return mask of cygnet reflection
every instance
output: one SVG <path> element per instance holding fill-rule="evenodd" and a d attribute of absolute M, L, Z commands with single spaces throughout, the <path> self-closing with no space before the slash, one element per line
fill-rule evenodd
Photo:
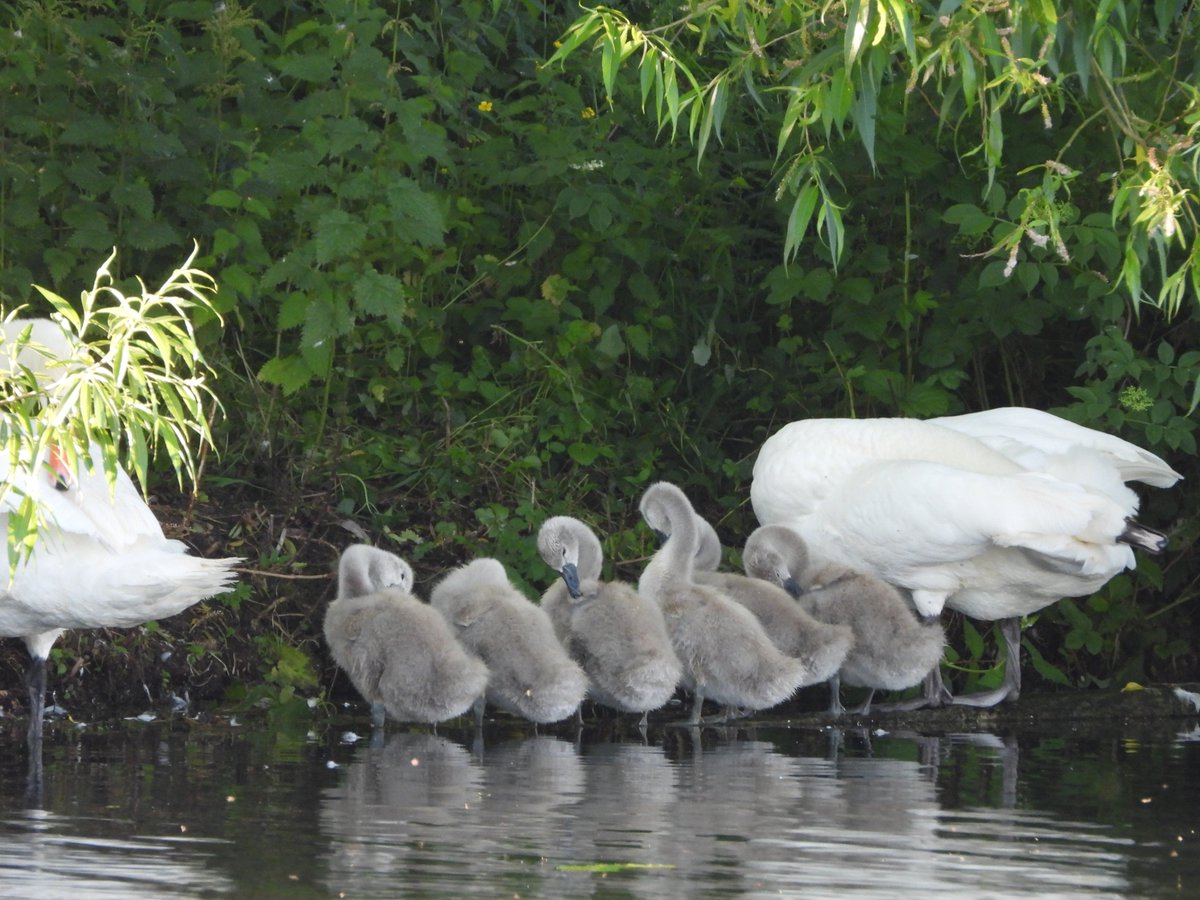
<path fill-rule="evenodd" d="M 452 879 L 461 872 L 461 838 L 474 829 L 485 774 L 466 748 L 456 742 L 428 733 L 398 732 L 388 735 L 383 747 L 359 747 L 352 762 L 341 769 L 339 784 L 324 793 L 319 814 L 321 831 L 328 839 L 327 854 L 328 887 L 335 892 L 350 888 L 365 895 L 389 890 L 398 895 L 444 878 Z"/>

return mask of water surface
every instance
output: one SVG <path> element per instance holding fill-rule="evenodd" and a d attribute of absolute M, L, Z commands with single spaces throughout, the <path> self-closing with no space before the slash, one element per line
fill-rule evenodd
<path fill-rule="evenodd" d="M 181 896 L 711 897 L 752 896 L 1196 896 L 1199 888 L 1200 746 L 1186 719 L 1101 738 L 1065 734 L 910 734 L 765 726 L 699 730 L 652 726 L 644 742 L 636 730 L 593 727 L 538 732 L 504 719 L 477 736 L 469 729 L 390 729 L 353 743 L 342 738 L 348 727 L 367 732 L 364 720 L 285 732 L 217 718 L 206 724 L 180 719 L 55 727 L 46 741 L 41 803 L 26 802 L 26 756 L 19 722 L 0 732 L 0 894 L 6 897 Z"/>

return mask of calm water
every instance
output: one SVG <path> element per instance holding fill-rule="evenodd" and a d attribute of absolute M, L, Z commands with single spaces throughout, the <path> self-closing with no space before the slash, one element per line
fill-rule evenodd
<path fill-rule="evenodd" d="M 390 731 L 376 741 L 344 742 L 345 724 L 313 732 L 268 730 L 263 725 L 201 725 L 180 720 L 56 726 L 47 740 L 42 805 L 30 809 L 23 800 L 26 772 L 21 722 L 5 722 L 0 741 L 0 897 L 186 896 L 707 897 L 751 896 L 1197 896 L 1200 891 L 1200 731 L 1188 719 L 1111 737 L 956 734 L 939 736 L 765 727 L 697 731 L 652 727 L 644 744 L 635 730 L 618 739 L 598 728 L 538 735 L 513 722 L 489 728 L 479 741 L 468 731 Z"/>

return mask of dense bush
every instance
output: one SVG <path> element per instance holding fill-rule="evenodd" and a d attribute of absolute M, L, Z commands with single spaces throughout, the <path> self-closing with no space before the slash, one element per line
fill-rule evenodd
<path fill-rule="evenodd" d="M 1004 116 L 1004 159 L 973 157 L 932 108 L 907 108 L 904 80 L 878 80 L 874 128 L 888 140 L 828 142 L 824 209 L 853 208 L 798 240 L 791 203 L 804 189 L 774 160 L 789 105 L 774 95 L 725 107 L 704 153 L 642 113 L 642 88 L 577 52 L 562 65 L 544 66 L 579 9 L 559 4 L 71 2 L 6 4 L 0 46 L 0 297 L 6 306 L 29 300 L 32 282 L 72 297 L 115 245 L 124 273 L 167 271 L 199 240 L 227 327 L 203 330 L 226 416 L 215 427 L 220 458 L 208 463 L 207 490 L 239 493 L 288 515 L 346 517 L 410 558 L 422 579 L 481 547 L 501 557 L 533 589 L 547 580 L 530 536 L 546 515 L 571 509 L 594 522 L 621 574 L 634 577 L 650 544 L 636 517 L 635 497 L 654 478 L 677 480 L 734 545 L 751 529 L 747 479 L 757 446 L 780 423 L 806 415 L 930 415 L 1014 403 L 1052 409 L 1147 445 L 1196 481 L 1193 397 L 1200 366 L 1195 297 L 1170 318 L 1117 292 L 1128 225 L 1109 216 L 1108 187 L 1093 164 L 1113 139 L 1070 118 L 1048 132 L 1037 112 Z M 1043 673 L 1064 680 L 1195 675 L 1191 486 L 1147 500 L 1147 521 L 1173 528 L 1172 553 L 1093 598 L 1044 613 L 1032 636 Z M 983 256 L 1024 213 L 1032 191 L 1042 191 L 1070 256 L 1023 243 L 1007 276 L 1007 256 Z M 329 562 L 337 541 L 311 560 L 285 535 L 250 539 L 270 516 L 255 514 L 233 529 L 262 570 Z M 255 616 L 296 641 L 312 640 L 313 616 L 284 619 Z M 969 630 L 963 667 L 978 668 L 991 643 Z M 1043 165 L 1057 154 L 1069 133 L 1071 177 Z M 276 611 L 278 583 L 264 583 L 265 608 Z M 674 15 L 672 4 L 640 4 L 647 14 Z M 862 127 L 848 111 L 830 134 Z"/>

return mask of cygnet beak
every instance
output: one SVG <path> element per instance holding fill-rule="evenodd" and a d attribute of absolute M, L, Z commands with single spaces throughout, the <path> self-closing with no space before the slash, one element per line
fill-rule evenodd
<path fill-rule="evenodd" d="M 581 596 L 580 582 L 576 564 L 567 562 L 563 564 L 561 571 L 561 575 L 567 587 L 569 593 L 571 597 L 577 599 Z"/>

